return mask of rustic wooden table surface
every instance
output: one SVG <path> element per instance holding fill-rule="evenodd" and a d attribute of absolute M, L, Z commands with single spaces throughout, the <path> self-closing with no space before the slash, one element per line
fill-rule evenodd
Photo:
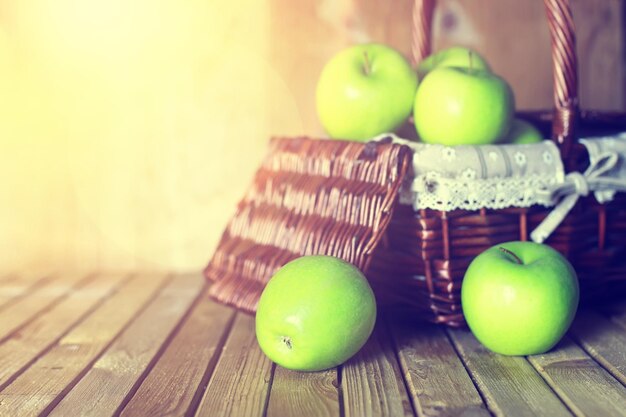
<path fill-rule="evenodd" d="M 608 306 L 599 311 L 580 311 L 569 335 L 551 353 L 530 357 L 504 357 L 487 352 L 467 330 L 452 330 L 425 324 L 402 323 L 382 317 L 371 340 L 358 355 L 337 369 L 314 373 L 293 372 L 273 365 L 260 351 L 254 337 L 254 318 L 208 300 L 206 286 L 200 275 L 41 273 L 30 272 L 0 276 L 0 416 L 46 416 L 164 416 L 394 416 L 583 415 L 596 417 L 626 414 L 626 302 Z"/>

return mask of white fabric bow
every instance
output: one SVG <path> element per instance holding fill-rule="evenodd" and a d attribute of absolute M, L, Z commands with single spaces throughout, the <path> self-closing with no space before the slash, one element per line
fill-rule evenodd
<path fill-rule="evenodd" d="M 626 179 L 607 176 L 602 176 L 615 167 L 619 160 L 619 155 L 615 152 L 604 152 L 593 161 L 583 174 L 575 172 L 566 175 L 563 183 L 547 188 L 536 190 L 537 197 L 547 205 L 557 204 L 548 215 L 530 234 L 531 239 L 539 244 L 545 241 L 564 219 L 577 202 L 580 196 L 587 196 L 590 192 L 607 191 L 626 191 Z"/>

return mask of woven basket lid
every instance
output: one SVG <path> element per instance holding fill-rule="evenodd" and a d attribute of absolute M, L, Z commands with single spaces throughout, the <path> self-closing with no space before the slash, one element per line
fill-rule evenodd
<path fill-rule="evenodd" d="M 264 286 L 275 272 L 286 263 L 300 256 L 317 254 L 334 256 L 344 259 L 366 272 L 373 252 L 383 235 L 391 217 L 401 183 L 410 164 L 411 152 L 408 147 L 384 141 L 364 143 L 299 137 L 295 138 L 274 138 L 270 141 L 269 150 L 246 193 L 228 224 L 211 260 L 203 272 L 213 283 L 209 291 L 212 298 L 246 312 L 253 313 Z"/>

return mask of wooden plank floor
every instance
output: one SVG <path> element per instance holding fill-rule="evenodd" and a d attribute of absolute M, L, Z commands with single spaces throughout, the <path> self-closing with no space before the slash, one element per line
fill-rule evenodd
<path fill-rule="evenodd" d="M 343 366 L 323 372 L 307 373 L 290 371 L 274 365 L 261 353 L 254 335 L 254 318 L 208 300 L 207 286 L 199 274 L 184 275 L 137 273 L 98 274 L 27 272 L 0 275 L 0 416 L 279 416 L 334 416 L 338 417 L 397 416 L 626 416 L 626 301 L 579 313 L 570 332 L 551 353 L 529 357 L 506 357 L 487 352 L 467 330 L 454 330 L 421 323 L 404 323 L 380 316 L 374 333 L 364 348 Z"/>

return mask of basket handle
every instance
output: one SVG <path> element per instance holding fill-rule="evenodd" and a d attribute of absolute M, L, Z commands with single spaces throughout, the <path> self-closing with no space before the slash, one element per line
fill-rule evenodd
<path fill-rule="evenodd" d="M 552 126 L 552 137 L 559 147 L 563 156 L 568 155 L 574 140 L 575 123 L 578 116 L 577 66 L 574 27 L 570 4 L 570 0 L 544 0 L 551 38 L 553 69 L 554 97 L 554 114 Z M 436 0 L 414 0 L 412 20 L 412 57 L 415 65 L 431 53 L 432 19 Z"/>

